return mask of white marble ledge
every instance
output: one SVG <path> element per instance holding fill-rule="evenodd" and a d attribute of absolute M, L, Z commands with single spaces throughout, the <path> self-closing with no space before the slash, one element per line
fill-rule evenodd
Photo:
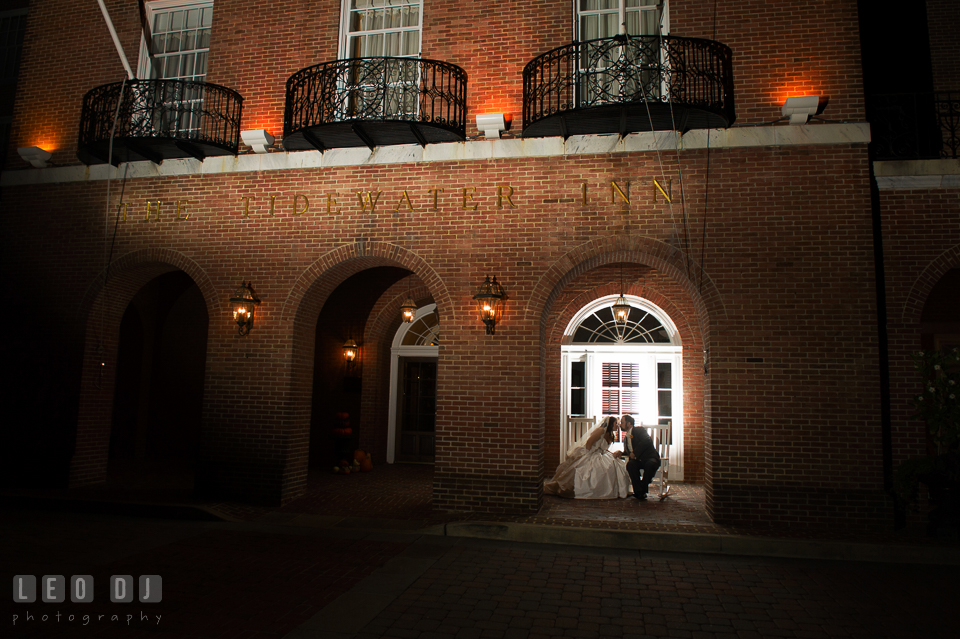
<path fill-rule="evenodd" d="M 632 153 L 707 148 L 730 148 L 867 143 L 871 140 L 868 123 L 822 124 L 800 126 L 778 125 L 690 131 L 682 135 L 673 131 L 632 133 L 622 138 L 615 134 L 572 136 L 565 140 L 559 137 L 522 139 L 478 140 L 432 144 L 422 147 L 418 145 L 397 145 L 377 147 L 372 151 L 365 147 L 332 149 L 325 151 L 297 151 L 210 157 L 201 162 L 192 158 L 165 160 L 159 165 L 148 162 L 123 163 L 118 169 L 108 165 L 56 167 L 41 169 L 8 170 L 0 174 L 0 186 L 18 186 L 126 178 L 130 179 L 276 171 L 387 164 L 487 161 L 501 159 Z"/>
<path fill-rule="evenodd" d="M 938 159 L 936 160 L 883 161 L 874 162 L 874 171 L 878 187 L 882 190 L 898 190 L 960 188 L 960 159 Z"/>

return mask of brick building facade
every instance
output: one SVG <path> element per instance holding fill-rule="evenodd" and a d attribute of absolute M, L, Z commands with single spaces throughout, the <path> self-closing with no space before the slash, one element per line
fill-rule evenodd
<path fill-rule="evenodd" d="M 643 351 L 670 370 L 671 383 L 642 390 L 648 398 L 672 392 L 677 477 L 707 485 L 707 508 L 716 521 L 785 524 L 886 521 L 892 509 L 884 491 L 891 463 L 925 449 L 922 426 L 910 420 L 906 401 L 915 388 L 908 352 L 936 335 L 958 333 L 956 311 L 924 310 L 932 293 L 955 300 L 960 249 L 956 159 L 923 169 L 877 168 L 889 336 L 889 418 L 884 417 L 883 331 L 878 331 L 877 212 L 873 204 L 856 3 L 718 2 L 712 9 L 688 0 L 670 0 L 660 23 L 671 36 L 720 42 L 731 49 L 735 118 L 727 128 L 613 131 L 564 136 L 523 136 L 524 66 L 575 39 L 575 2 L 422 2 L 419 56 L 456 65 L 466 71 L 466 129 L 463 141 L 289 150 L 283 144 L 286 80 L 305 67 L 345 57 L 348 4 L 335 0 L 306 3 L 214 0 L 205 80 L 243 95 L 242 129 L 270 131 L 277 139 L 270 152 L 164 158 L 162 162 L 78 162 L 82 101 L 88 90 L 126 77 L 102 15 L 93 3 L 31 1 L 3 186 L 3 267 L 11 298 L 28 302 L 18 358 L 54 363 L 34 372 L 60 389 L 13 438 L 25 461 L 10 482 L 45 471 L 75 486 L 104 480 L 109 456 L 189 458 L 199 492 L 277 504 L 302 492 L 308 468 L 335 459 L 330 431 L 336 412 L 350 412 L 354 445 L 372 452 L 376 463 L 403 458 L 400 387 L 407 362 L 435 361 L 435 436 L 422 441 L 435 465 L 434 505 L 445 510 L 535 512 L 562 452 L 561 425 L 571 410 L 570 361 L 593 362 L 589 347 L 572 348 L 572 334 L 586 310 L 621 293 L 670 328 L 670 358 Z M 398 356 L 399 306 L 410 296 L 421 309 L 435 303 L 440 332 L 436 350 Z M 168 5 L 105 2 L 134 72 L 144 24 Z M 494 335 L 485 333 L 473 297 L 488 274 L 503 284 L 508 297 Z M 239 337 L 228 300 L 242 281 L 251 281 L 261 301 L 251 333 Z M 822 113 L 799 127 L 780 119 L 787 96 L 820 95 Z M 474 116 L 497 112 L 513 116 L 501 139 L 484 140 Z M 16 149 L 33 145 L 52 152 L 45 169 L 26 168 Z M 347 370 L 340 347 L 349 338 L 361 344 L 360 365 Z M 918 171 L 941 178 L 935 187 L 904 188 Z M 21 402 L 43 395 L 25 374 Z M 600 381 L 589 371 L 585 393 L 600 398 Z M 662 419 L 662 405 L 637 410 Z"/>

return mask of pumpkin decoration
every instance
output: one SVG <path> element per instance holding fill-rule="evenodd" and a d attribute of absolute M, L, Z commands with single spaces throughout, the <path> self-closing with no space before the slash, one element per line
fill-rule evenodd
<path fill-rule="evenodd" d="M 358 449 L 353 452 L 353 458 L 355 462 L 362 462 L 369 455 L 362 450 Z"/>
<path fill-rule="evenodd" d="M 364 472 L 370 472 L 373 468 L 372 460 L 369 455 L 363 459 L 360 463 L 360 470 Z"/>

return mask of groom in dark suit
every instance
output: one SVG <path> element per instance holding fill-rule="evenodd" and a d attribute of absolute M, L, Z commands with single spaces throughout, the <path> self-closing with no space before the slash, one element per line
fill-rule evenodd
<path fill-rule="evenodd" d="M 661 459 L 649 434 L 644 428 L 634 429 L 634 418 L 629 415 L 623 415 L 619 424 L 622 433 L 624 444 L 624 454 L 627 458 L 626 468 L 632 483 L 635 498 L 639 500 L 646 500 L 649 486 L 654 476 L 661 465 Z"/>

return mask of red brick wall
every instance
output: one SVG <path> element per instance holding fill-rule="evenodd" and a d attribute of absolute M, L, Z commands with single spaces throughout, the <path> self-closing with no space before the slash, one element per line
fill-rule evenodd
<path fill-rule="evenodd" d="M 909 353 L 933 346 L 921 343 L 921 318 L 930 293 L 947 272 L 960 266 L 960 189 L 932 189 L 928 190 L 894 190 L 881 192 L 888 306 L 890 346 L 891 405 L 892 415 L 894 464 L 913 456 L 925 455 L 928 451 L 924 424 L 911 418 L 910 398 L 922 389 L 922 382 L 913 367 Z M 960 317 L 954 316 L 952 322 L 960 322 Z"/>
<path fill-rule="evenodd" d="M 670 31 L 675 36 L 715 39 L 732 48 L 738 124 L 768 122 L 777 119 L 786 96 L 815 94 L 830 100 L 823 117 L 835 120 L 863 120 L 863 110 L 856 5 L 852 0 L 804 5 L 756 0 L 718 4 L 716 18 L 699 3 L 675 0 L 670 6 Z M 12 137 L 10 167 L 25 166 L 15 155 L 15 147 L 37 145 L 54 152 L 52 164 L 76 164 L 76 141 L 83 94 L 100 84 L 122 81 L 124 72 L 96 3 L 39 1 L 31 3 Z M 529 3 L 467 3 L 444 0 L 424 5 L 422 56 L 460 65 L 468 74 L 468 136 L 476 135 L 475 114 L 500 111 L 513 115 L 512 132 L 519 134 L 522 120 L 522 69 L 532 58 L 572 41 L 572 10 L 569 0 Z M 300 69 L 337 58 L 340 0 L 302 4 L 275 1 L 253 5 L 239 0 L 216 2 L 207 80 L 237 90 L 244 98 L 243 129 L 266 128 L 279 139 L 283 130 L 284 89 L 287 78 Z M 106 2 L 131 65 L 136 73 L 140 41 L 140 24 L 136 3 Z M 71 52 L 50 65 L 51 51 Z"/>
<path fill-rule="evenodd" d="M 315 328 L 324 299 L 350 275 L 375 265 L 399 265 L 418 274 L 445 318 L 440 355 L 436 503 L 440 508 L 529 511 L 539 504 L 539 484 L 552 470 L 542 442 L 556 423 L 556 337 L 585 290 L 609 292 L 618 278 L 605 264 L 640 262 L 656 269 L 645 281 L 679 310 L 677 321 L 690 325 L 685 374 L 689 472 L 712 483 L 710 510 L 721 521 L 839 516 L 842 508 L 809 507 L 809 493 L 867 495 L 880 483 L 875 404 L 877 400 L 872 251 L 863 148 L 811 147 L 711 150 L 709 203 L 705 203 L 706 152 L 681 153 L 689 237 L 689 264 L 670 245 L 683 235 L 682 206 L 653 203 L 650 176 L 660 174 L 656 156 L 644 154 L 344 168 L 271 173 L 128 180 L 123 196 L 132 207 L 118 231 L 113 255 L 124 265 L 131 255 L 155 255 L 153 262 L 182 264 L 204 292 L 210 318 L 200 488 L 263 501 L 288 499 L 304 487 Z M 5 189 L 3 197 L 24 214 L 5 223 L 16 243 L 5 259 L 6 272 L 38 291 L 61 290 L 62 278 L 76 282 L 50 312 L 91 305 L 80 295 L 103 267 L 103 183 Z M 472 297 L 485 274 L 498 274 L 510 297 L 501 327 L 490 337 L 476 318 Z M 223 305 L 242 277 L 253 280 L 263 301 L 254 332 L 240 339 Z M 384 191 L 375 217 L 345 195 L 361 187 Z M 82 407 L 80 442 L 104 430 L 102 412 Z M 698 397 L 699 338 L 709 344 L 711 362 L 703 395 Z M 365 366 L 381 366 L 393 326 L 370 338 L 383 352 L 366 354 Z M 496 209 L 497 184 L 512 185 L 517 209 Z M 53 255 L 43 252 L 52 239 L 42 229 L 52 229 L 71 241 Z M 311 196 L 310 212 L 291 215 L 294 192 Z M 160 221 L 143 219 L 147 200 L 162 199 Z M 462 208 L 462 187 L 476 187 L 477 211 Z M 339 192 L 340 215 L 326 215 L 324 194 Z M 75 462 L 78 477 L 100 472 L 92 457 Z M 613 178 L 623 189 L 630 179 L 630 205 L 610 192 Z M 187 200 L 190 220 L 175 222 L 175 199 Z M 438 212 L 429 208 L 428 188 L 444 188 Z M 393 210 L 406 188 L 417 210 Z M 675 156 L 662 158 L 678 192 Z M 127 298 L 121 296 L 110 315 L 117 324 Z M 361 428 L 375 428 L 376 412 L 361 417 Z M 245 219 L 241 196 L 257 195 Z M 278 208 L 270 218 L 268 197 L 277 194 Z M 471 463 L 464 463 L 463 450 L 481 451 Z M 588 182 L 588 204 L 581 203 L 580 183 Z M 96 324 L 89 324 L 87 343 L 93 349 Z M 713 416 L 697 415 L 700 404 L 712 407 Z"/>
<path fill-rule="evenodd" d="M 930 53 L 935 91 L 960 91 L 960 44 L 956 35 L 960 30 L 960 8 L 954 0 L 926 0 L 928 30 L 930 39 Z"/>

